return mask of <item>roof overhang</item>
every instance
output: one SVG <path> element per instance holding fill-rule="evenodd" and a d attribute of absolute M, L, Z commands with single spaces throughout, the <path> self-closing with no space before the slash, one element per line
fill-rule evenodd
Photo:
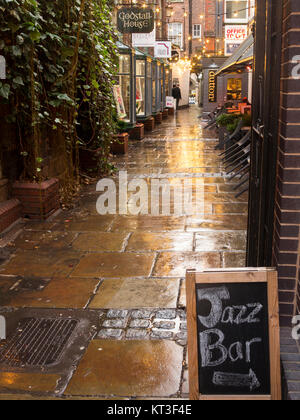
<path fill-rule="evenodd" d="M 252 33 L 239 47 L 225 62 L 221 68 L 220 68 L 216 74 L 216 76 L 223 74 L 229 73 L 240 72 L 245 69 L 246 66 L 253 63 L 254 51 L 254 39 Z"/>

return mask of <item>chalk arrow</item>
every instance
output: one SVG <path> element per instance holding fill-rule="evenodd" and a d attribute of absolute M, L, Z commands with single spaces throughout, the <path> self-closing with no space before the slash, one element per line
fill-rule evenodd
<path fill-rule="evenodd" d="M 255 373 L 250 369 L 249 374 L 244 375 L 240 374 L 233 374 L 229 373 L 215 372 L 213 378 L 213 384 L 217 386 L 226 386 L 239 388 L 242 387 L 249 387 L 251 392 L 256 389 L 261 387 L 261 385 Z"/>

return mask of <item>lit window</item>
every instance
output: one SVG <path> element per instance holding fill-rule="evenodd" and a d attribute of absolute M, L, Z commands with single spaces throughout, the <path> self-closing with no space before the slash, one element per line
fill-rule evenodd
<path fill-rule="evenodd" d="M 226 0 L 226 16 L 225 16 L 227 21 L 247 21 L 248 15 L 248 1 L 242 1 Z"/>
<path fill-rule="evenodd" d="M 183 24 L 181 23 L 171 23 L 168 25 L 169 39 L 169 40 L 173 42 L 174 44 L 178 46 L 182 49 L 183 47 Z"/>

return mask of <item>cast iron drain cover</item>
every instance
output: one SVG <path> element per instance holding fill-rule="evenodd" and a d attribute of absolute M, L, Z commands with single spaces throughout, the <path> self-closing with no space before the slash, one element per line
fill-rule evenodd
<path fill-rule="evenodd" d="M 48 367 L 58 363 L 71 336 L 80 321 L 71 319 L 32 318 L 21 319 L 15 332 L 0 346 L 0 364 L 9 367 Z"/>

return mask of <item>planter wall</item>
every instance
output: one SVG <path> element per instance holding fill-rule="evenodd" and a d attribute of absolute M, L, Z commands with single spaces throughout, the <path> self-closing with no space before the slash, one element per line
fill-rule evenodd
<path fill-rule="evenodd" d="M 38 184 L 39 183 L 22 182 L 18 181 L 13 184 L 13 196 L 21 201 L 22 207 L 22 216 L 35 220 L 44 220 L 48 218 L 60 208 L 59 185 L 59 181 L 56 179 L 52 179 Z"/>
<path fill-rule="evenodd" d="M 128 133 L 123 133 L 116 136 L 116 140 L 111 146 L 111 153 L 119 155 L 120 154 L 124 154 L 128 153 L 128 149 L 129 135 Z"/>
<path fill-rule="evenodd" d="M 153 131 L 155 127 L 155 119 L 152 117 L 148 118 L 144 123 L 144 125 L 145 131 Z"/>
<path fill-rule="evenodd" d="M 162 122 L 162 115 L 163 115 L 161 112 L 155 115 L 155 123 L 157 124 L 161 124 Z"/>
<path fill-rule="evenodd" d="M 22 217 L 22 207 L 20 201 L 16 199 L 11 200 L 0 203 L 0 233 L 1 233 L 7 229 L 18 220 Z"/>
<path fill-rule="evenodd" d="M 162 117 L 164 118 L 162 119 L 167 119 L 169 115 L 169 110 L 168 109 L 164 109 Z"/>
<path fill-rule="evenodd" d="M 135 125 L 137 126 L 136 127 L 129 131 L 129 133 L 130 139 L 135 140 L 140 140 L 144 139 L 145 135 L 145 131 L 144 124 L 140 123 L 139 123 Z"/>

